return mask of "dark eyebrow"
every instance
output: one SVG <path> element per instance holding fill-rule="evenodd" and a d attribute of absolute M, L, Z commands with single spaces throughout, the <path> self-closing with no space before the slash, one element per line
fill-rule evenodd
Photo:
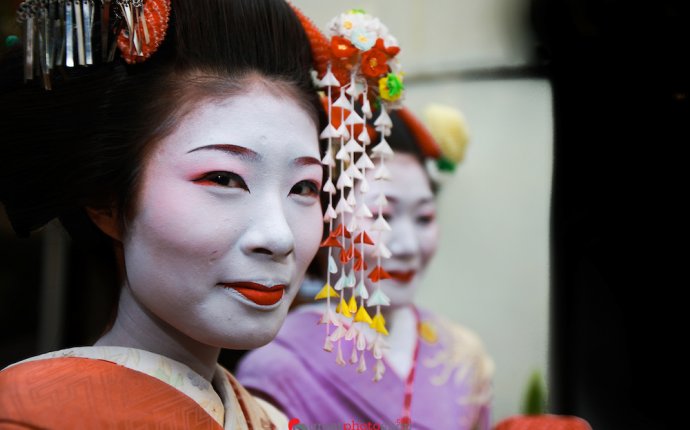
<path fill-rule="evenodd" d="M 318 159 L 313 157 L 306 156 L 304 157 L 300 157 L 293 160 L 292 163 L 293 165 L 300 166 L 316 165 L 320 166 L 322 162 Z"/>
<path fill-rule="evenodd" d="M 209 145 L 195 148 L 187 152 L 190 153 L 201 150 L 212 150 L 221 151 L 230 154 L 238 156 L 243 159 L 249 161 L 257 161 L 261 159 L 261 155 L 250 149 L 240 146 L 228 144 L 218 144 L 214 145 Z"/>
<path fill-rule="evenodd" d="M 416 201 L 416 206 L 420 206 L 425 204 L 434 202 L 435 200 L 434 196 L 430 196 L 422 199 L 417 202 Z M 389 202 L 394 203 L 396 203 L 400 200 L 396 197 L 392 196 L 386 196 L 386 198 Z"/>

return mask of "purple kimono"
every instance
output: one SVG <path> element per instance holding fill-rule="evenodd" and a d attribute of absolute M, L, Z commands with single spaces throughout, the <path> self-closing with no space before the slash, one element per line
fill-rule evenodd
<path fill-rule="evenodd" d="M 246 355 L 237 372 L 237 379 L 251 391 L 263 394 L 285 412 L 288 418 L 298 420 L 306 429 L 400 429 L 406 381 L 389 368 L 379 382 L 373 383 L 373 361 L 371 357 L 365 373 L 356 373 L 356 365 L 339 366 L 335 362 L 335 352 L 327 353 L 322 348 L 325 332 L 324 325 L 317 325 L 321 315 L 315 310 L 304 310 L 290 313 L 283 327 L 273 342 Z M 410 418 L 412 429 L 447 429 L 488 430 L 490 426 L 491 378 L 493 365 L 476 335 L 464 328 L 435 315 L 420 310 L 418 356 L 415 369 Z M 350 341 L 343 344 L 343 356 L 349 358 L 352 346 Z"/>

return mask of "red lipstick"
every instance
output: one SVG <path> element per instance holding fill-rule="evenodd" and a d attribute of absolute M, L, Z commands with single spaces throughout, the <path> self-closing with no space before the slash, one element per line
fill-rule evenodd
<path fill-rule="evenodd" d="M 229 288 L 233 289 L 249 300 L 261 306 L 268 306 L 273 305 L 280 301 L 283 297 L 286 285 L 277 285 L 270 287 L 261 284 L 250 282 L 237 282 L 233 283 L 222 284 L 225 288 Z"/>
<path fill-rule="evenodd" d="M 416 273 L 416 271 L 412 270 L 408 271 L 390 271 L 388 272 L 391 276 L 394 279 L 398 281 L 403 283 L 407 283 L 411 281 L 414 277 Z"/>

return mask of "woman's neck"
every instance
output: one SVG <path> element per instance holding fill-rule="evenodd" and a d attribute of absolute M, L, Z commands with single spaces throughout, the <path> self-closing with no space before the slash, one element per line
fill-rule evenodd
<path fill-rule="evenodd" d="M 94 345 L 99 346 L 120 346 L 146 350 L 169 358 L 184 364 L 209 381 L 211 381 L 215 370 L 220 348 L 206 345 L 198 342 L 185 335 L 158 318 L 142 306 L 133 295 L 129 286 L 122 286 L 117 317 L 111 329 L 100 338 Z"/>
<path fill-rule="evenodd" d="M 389 335 L 387 338 L 387 342 L 390 348 L 385 353 L 387 360 L 395 372 L 403 380 L 407 377 L 414 363 L 414 353 L 418 335 L 417 330 L 417 319 L 415 309 L 413 305 L 409 305 L 388 309 L 384 314 Z"/>
<path fill-rule="evenodd" d="M 389 331 L 394 330 L 394 327 L 402 325 L 409 326 L 409 321 L 415 317 L 415 308 L 414 304 L 407 304 L 409 305 L 390 307 L 383 307 L 381 311 L 386 321 L 386 326 Z M 406 332 L 408 327 L 405 327 Z"/>

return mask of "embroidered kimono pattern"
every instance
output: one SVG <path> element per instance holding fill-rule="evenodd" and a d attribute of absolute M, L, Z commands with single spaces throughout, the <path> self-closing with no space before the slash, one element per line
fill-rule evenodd
<path fill-rule="evenodd" d="M 402 428 L 401 418 L 407 380 L 389 369 L 379 383 L 372 382 L 373 370 L 371 365 L 362 375 L 355 371 L 357 365 L 339 366 L 322 349 L 319 340 L 323 335 L 323 326 L 317 324 L 320 314 L 314 309 L 290 313 L 280 332 L 273 342 L 248 354 L 239 366 L 237 377 L 245 387 L 272 400 L 292 419 L 297 419 L 303 424 L 366 423 L 378 424 L 382 428 Z M 484 350 L 479 338 L 466 328 L 424 311 L 420 311 L 421 320 L 418 329 L 419 348 L 414 377 L 410 419 L 412 429 L 490 429 L 491 376 L 493 372 L 493 363 Z M 350 357 L 351 342 L 343 343 L 343 357 Z"/>
<path fill-rule="evenodd" d="M 86 347 L 63 350 L 35 357 L 13 365 L 0 372 L 0 427 L 20 428 L 159 429 L 281 429 L 287 426 L 286 418 L 276 409 L 263 401 L 253 398 L 223 367 L 217 366 L 211 383 L 183 364 L 156 354 L 131 348 L 115 347 Z"/>

